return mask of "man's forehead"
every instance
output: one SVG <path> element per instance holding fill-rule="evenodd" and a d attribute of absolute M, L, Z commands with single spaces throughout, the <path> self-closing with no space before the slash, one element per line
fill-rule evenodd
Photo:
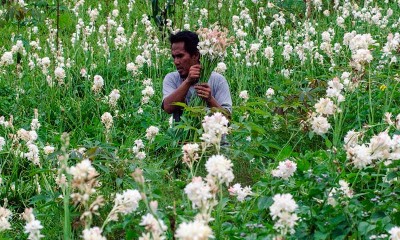
<path fill-rule="evenodd" d="M 184 42 L 176 42 L 178 43 L 173 43 L 171 46 L 171 50 L 174 51 L 185 51 L 184 44 Z"/>

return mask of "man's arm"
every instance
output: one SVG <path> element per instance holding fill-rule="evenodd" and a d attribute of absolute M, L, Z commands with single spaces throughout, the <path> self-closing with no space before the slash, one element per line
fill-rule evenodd
<path fill-rule="evenodd" d="M 182 81 L 184 82 L 173 92 L 166 97 L 163 102 L 163 107 L 164 111 L 170 114 L 172 113 L 179 108 L 181 107 L 174 105 L 173 104 L 173 103 L 178 102 L 184 102 L 185 100 L 186 95 L 191 85 L 192 84 L 186 81 Z"/>
<path fill-rule="evenodd" d="M 173 105 L 173 103 L 178 102 L 184 102 L 185 100 L 186 95 L 191 85 L 192 85 L 196 82 L 197 82 L 200 76 L 200 70 L 201 68 L 199 64 L 197 64 L 190 67 L 189 72 L 187 77 L 178 88 L 166 97 L 163 101 L 163 109 L 169 114 L 173 113 L 173 112 L 181 107 Z"/>
<path fill-rule="evenodd" d="M 208 107 L 212 109 L 212 108 L 220 110 L 225 115 L 230 118 L 230 113 L 231 107 L 232 105 L 230 96 L 229 87 L 226 82 L 226 79 L 223 85 L 224 85 L 221 89 L 221 85 L 219 88 L 215 97 L 213 96 L 212 95 L 212 90 L 209 84 L 208 83 L 204 83 L 196 85 L 195 88 L 198 96 L 202 98 L 207 104 Z"/>

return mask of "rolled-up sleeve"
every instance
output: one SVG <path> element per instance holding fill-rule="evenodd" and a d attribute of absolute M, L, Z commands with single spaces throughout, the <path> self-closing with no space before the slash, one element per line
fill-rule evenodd
<path fill-rule="evenodd" d="M 163 81 L 163 100 L 176 90 L 178 86 L 173 75 L 173 73 L 170 73 L 166 75 Z"/>

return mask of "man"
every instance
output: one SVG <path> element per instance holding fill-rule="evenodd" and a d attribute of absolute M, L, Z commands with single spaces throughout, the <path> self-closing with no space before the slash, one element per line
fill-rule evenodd
<path fill-rule="evenodd" d="M 209 108 L 217 108 L 228 111 L 230 114 L 232 109 L 232 102 L 228 84 L 225 78 L 220 74 L 213 72 L 207 84 L 205 83 L 197 84 L 200 74 L 201 69 L 200 60 L 200 54 L 197 48 L 199 41 L 197 34 L 189 31 L 182 31 L 171 35 L 169 39 L 171 44 L 171 54 L 177 71 L 167 74 L 164 79 L 163 84 L 163 100 L 162 107 L 166 113 L 173 114 L 174 121 L 179 121 L 184 109 L 173 104 L 176 102 L 183 102 L 188 104 L 191 98 L 195 93 L 204 100 Z"/>

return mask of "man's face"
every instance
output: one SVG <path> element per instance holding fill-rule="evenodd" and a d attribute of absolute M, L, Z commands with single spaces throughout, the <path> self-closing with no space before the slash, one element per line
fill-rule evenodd
<path fill-rule="evenodd" d="M 189 70 L 191 66 L 199 63 L 199 55 L 197 54 L 192 55 L 192 56 L 187 52 L 186 51 L 184 47 L 184 42 L 176 42 L 178 43 L 173 43 L 171 46 L 171 52 L 173 60 L 177 70 L 179 73 L 181 78 L 185 78 L 188 76 Z"/>

